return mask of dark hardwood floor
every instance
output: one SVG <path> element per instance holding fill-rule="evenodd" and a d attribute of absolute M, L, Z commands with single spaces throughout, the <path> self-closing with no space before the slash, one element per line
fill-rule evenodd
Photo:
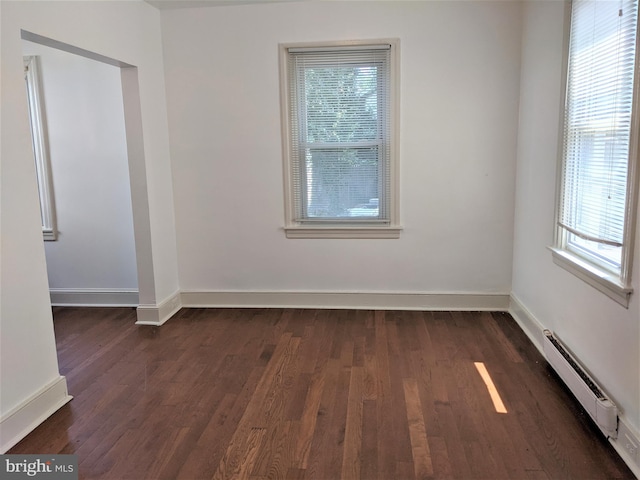
<path fill-rule="evenodd" d="M 136 326 L 134 309 L 55 308 L 54 313 L 60 368 L 75 398 L 8 453 L 65 453 L 78 455 L 80 478 L 133 479 L 279 478 L 300 479 L 407 479 L 411 478 L 506 479 L 631 479 L 635 478 L 555 376 L 542 357 L 507 313 L 485 313 L 254 309 L 184 309 L 161 328 Z M 508 413 L 497 413 L 487 387 L 473 362 L 483 362 Z"/>

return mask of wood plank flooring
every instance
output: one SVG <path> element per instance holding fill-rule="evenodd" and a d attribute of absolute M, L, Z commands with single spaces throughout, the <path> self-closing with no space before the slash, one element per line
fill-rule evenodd
<path fill-rule="evenodd" d="M 508 314 L 486 313 L 267 309 L 184 309 L 162 327 L 136 326 L 134 309 L 54 308 L 60 368 L 75 398 L 8 453 L 62 453 L 78 455 L 80 478 L 129 479 L 385 479 L 634 479 L 633 475 L 593 425 Z M 508 413 L 497 413 L 487 387 L 473 362 L 483 362 Z"/>

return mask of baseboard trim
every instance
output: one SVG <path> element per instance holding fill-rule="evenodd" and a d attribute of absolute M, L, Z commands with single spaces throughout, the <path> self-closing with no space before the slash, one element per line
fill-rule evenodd
<path fill-rule="evenodd" d="M 0 453 L 5 453 L 65 404 L 69 402 L 73 397 L 68 394 L 66 379 L 64 376 L 59 376 L 51 382 L 43 387 L 18 405 L 0 417 Z"/>
<path fill-rule="evenodd" d="M 617 439 L 607 438 L 611 444 L 636 477 L 640 478 L 640 435 L 628 422 L 623 415 L 618 415 L 618 432 Z M 516 296 L 512 294 L 511 297 L 509 312 L 527 336 L 545 358 L 546 357 L 543 351 L 543 331 L 545 328 L 541 322 L 528 310 Z M 632 455 L 627 448 L 627 444 L 631 442 L 637 446 L 635 450 L 635 455 Z"/>
<path fill-rule="evenodd" d="M 543 331 L 545 328 L 542 324 L 520 301 L 515 295 L 511 294 L 510 299 L 509 312 L 519 326 L 542 355 L 545 356 L 543 349 Z"/>
<path fill-rule="evenodd" d="M 181 294 L 178 290 L 159 304 L 157 305 L 139 305 L 137 309 L 137 319 L 136 324 L 141 325 L 159 326 L 163 324 L 182 308 Z"/>
<path fill-rule="evenodd" d="M 139 299 L 138 290 L 126 289 L 117 290 L 103 289 L 58 289 L 50 289 L 51 306 L 106 307 L 134 307 L 138 305 Z"/>
<path fill-rule="evenodd" d="M 331 309 L 335 308 L 354 309 L 467 311 L 508 311 L 510 295 L 497 293 L 391 293 L 369 292 L 266 292 L 214 291 L 183 291 L 181 294 L 182 306 L 197 308 L 310 308 Z"/>
<path fill-rule="evenodd" d="M 619 416 L 618 435 L 617 439 L 608 439 L 614 448 L 636 477 L 640 480 L 640 433 L 633 428 L 632 428 L 623 416 Z M 632 441 L 635 446 L 635 455 L 632 455 L 628 449 L 628 446 Z"/>

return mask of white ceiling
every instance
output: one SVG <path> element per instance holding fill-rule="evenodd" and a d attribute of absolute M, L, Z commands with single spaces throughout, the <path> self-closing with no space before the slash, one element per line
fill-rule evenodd
<path fill-rule="evenodd" d="M 210 7 L 236 5 L 252 4 L 269 3 L 275 3 L 301 1 L 303 0 L 144 0 L 148 3 L 160 9 L 192 8 L 195 7 Z"/>

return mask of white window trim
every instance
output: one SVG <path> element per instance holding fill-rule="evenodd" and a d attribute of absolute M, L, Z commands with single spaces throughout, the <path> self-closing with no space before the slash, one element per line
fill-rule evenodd
<path fill-rule="evenodd" d="M 51 170 L 48 149 L 44 111 L 41 95 L 39 61 L 37 56 L 24 56 L 24 72 L 28 98 L 28 105 L 33 149 L 36 171 L 42 222 L 43 239 L 47 241 L 57 241 L 57 229 L 55 213 Z"/>
<path fill-rule="evenodd" d="M 625 227 L 624 231 L 620 275 L 616 274 L 601 266 L 575 254 L 567 249 L 568 231 L 560 226 L 560 209 L 562 190 L 564 122 L 568 68 L 570 27 L 571 19 L 571 5 L 569 1 L 566 16 L 563 73 L 563 85 L 565 85 L 560 110 L 560 133 L 558 146 L 559 158 L 557 173 L 554 244 L 550 249 L 554 263 L 603 293 L 627 309 L 633 289 L 631 282 L 631 271 L 634 253 L 638 203 L 638 185 L 640 181 L 640 169 L 638 168 L 640 115 L 640 75 L 638 71 L 640 66 L 640 20 L 638 23 L 636 37 L 636 51 L 633 101 L 629 145 L 629 158 L 627 190 L 627 206 L 625 214 Z"/>
<path fill-rule="evenodd" d="M 400 61 L 399 56 L 399 39 L 376 39 L 374 40 L 362 40 L 322 42 L 288 43 L 279 45 L 281 114 L 284 186 L 285 216 L 284 230 L 287 238 L 349 238 L 392 239 L 399 238 L 402 228 L 399 223 L 399 108 L 400 101 L 399 94 Z M 363 225 L 362 221 L 338 225 L 330 222 L 318 222 L 318 225 L 301 224 L 295 221 L 294 192 L 291 158 L 291 130 L 289 122 L 289 113 L 288 88 L 289 82 L 287 64 L 288 50 L 292 48 L 301 48 L 382 45 L 383 44 L 391 45 L 390 76 L 390 118 L 392 123 L 390 157 L 390 222 L 386 225 Z"/>
<path fill-rule="evenodd" d="M 554 263 L 566 270 L 608 296 L 624 307 L 628 308 L 631 293 L 634 291 L 631 286 L 621 282 L 618 276 L 610 273 L 605 270 L 562 248 L 551 247 Z"/>

